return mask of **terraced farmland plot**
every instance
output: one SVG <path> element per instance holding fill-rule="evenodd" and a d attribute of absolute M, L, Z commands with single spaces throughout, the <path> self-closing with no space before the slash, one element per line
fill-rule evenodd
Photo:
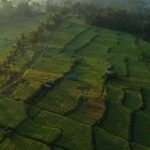
<path fill-rule="evenodd" d="M 10 99 L 2 98 L 0 101 L 0 125 L 3 127 L 15 128 L 27 117 L 26 114 L 26 105 L 22 103 L 15 102 L 14 100 Z"/>
<path fill-rule="evenodd" d="M 147 147 L 136 143 L 134 143 L 132 144 L 133 150 L 150 150 L 150 148 Z"/>
<path fill-rule="evenodd" d="M 63 55 L 58 55 L 58 54 L 56 55 L 52 55 L 52 56 L 48 58 L 43 57 L 34 65 L 33 65 L 32 69 L 35 70 L 37 70 L 42 72 L 51 73 L 60 74 L 64 74 L 64 73 L 69 71 L 71 66 L 72 66 L 72 65 L 76 60 L 76 58 L 67 57 Z"/>
<path fill-rule="evenodd" d="M 112 102 L 114 102 L 118 104 L 122 104 L 122 100 L 124 99 L 124 94 L 125 94 L 123 89 L 122 88 L 122 87 L 117 86 L 112 83 L 108 85 L 110 86 L 107 87 L 108 94 L 108 97 L 110 97 Z"/>
<path fill-rule="evenodd" d="M 51 150 L 47 145 L 31 139 L 21 136 L 17 134 L 12 134 L 9 138 L 5 138 L 7 139 L 1 143 L 0 144 L 1 149 L 4 150 L 21 150 L 19 149 L 24 150 L 38 150 L 36 149 L 45 150 Z"/>
<path fill-rule="evenodd" d="M 103 115 L 105 109 L 104 102 L 104 98 L 101 93 L 103 86 L 103 79 L 102 77 L 104 73 L 107 66 L 103 61 L 91 59 L 85 59 L 74 71 L 75 75 L 76 73 L 79 78 L 79 82 L 80 81 L 83 83 L 77 88 L 80 88 L 82 95 L 83 93 L 82 103 L 80 100 L 78 103 L 75 110 L 73 110 L 69 113 L 68 111 L 67 115 L 81 122 L 87 123 L 90 124 L 94 124 L 100 120 Z M 100 69 L 100 66 L 104 66 L 102 67 Z"/>
<path fill-rule="evenodd" d="M 37 116 L 37 117 L 34 118 L 34 122 L 38 123 L 39 125 L 43 125 L 47 127 L 51 127 L 60 129 L 62 132 L 62 136 L 56 141 L 56 145 L 59 145 L 67 149 L 71 149 L 74 150 L 78 149 L 83 150 L 91 150 L 93 149 L 92 140 L 92 128 L 89 126 L 78 122 L 63 116 L 53 113 L 42 111 Z M 82 132 L 82 136 L 81 134 Z"/>
<path fill-rule="evenodd" d="M 150 147 L 149 138 L 150 132 L 149 128 L 150 124 L 150 116 L 147 114 L 143 112 L 140 112 L 140 111 L 136 113 L 135 114 L 133 125 L 132 127 L 133 129 L 133 140 L 138 143 L 142 145 L 144 145 L 148 147 Z"/>
<path fill-rule="evenodd" d="M 67 27 L 62 25 L 62 29 L 61 27 L 60 30 L 55 33 L 54 37 L 50 43 L 50 47 L 53 48 L 60 49 L 64 48 L 64 45 L 66 45 L 72 41 L 77 36 L 81 34 L 87 30 L 88 26 L 89 25 L 75 23 L 73 24 L 69 22 L 67 23 L 71 26 L 68 27 L 67 25 Z"/>
<path fill-rule="evenodd" d="M 44 143 L 51 144 L 51 142 L 52 142 L 58 138 L 59 138 L 61 134 L 61 130 L 57 128 L 51 128 L 45 127 L 43 124 L 42 126 L 38 124 L 37 124 L 31 120 L 30 119 L 28 120 L 24 123 L 18 127 L 16 131 L 17 133 L 27 137 L 31 138 L 35 140 L 38 140 Z"/>
<path fill-rule="evenodd" d="M 96 34 L 96 29 L 90 28 L 91 27 L 87 28 L 87 30 L 81 34 L 74 40 L 70 43 L 69 44 L 64 50 L 65 54 L 70 55 L 74 55 L 83 48 L 88 46 L 91 42 L 93 40 L 97 37 L 95 36 L 98 36 L 97 32 Z"/>
<path fill-rule="evenodd" d="M 56 54 L 61 50 L 58 50 L 55 46 L 55 52 L 54 52 L 52 43 L 56 40 L 57 40 L 57 37 L 56 37 L 58 34 L 56 33 L 53 38 L 50 42 L 49 44 L 50 46 L 47 51 L 45 51 L 39 59 L 39 60 L 34 63 L 36 64 L 33 64 L 30 70 L 26 72 L 25 73 L 22 80 L 23 80 L 15 90 L 14 89 L 13 97 L 19 100 L 23 100 L 23 101 L 30 98 L 38 90 L 39 90 L 42 85 L 47 82 L 53 82 L 57 79 L 62 78 L 65 73 L 69 72 L 70 69 L 74 64 L 76 60 L 76 58 L 72 58 L 65 56 Z M 76 24 L 72 27 L 71 25 L 73 31 L 74 28 L 77 29 L 76 32 L 74 32 L 70 33 L 70 29 L 67 28 L 62 25 L 62 27 L 60 27 L 60 31 L 65 35 L 65 38 L 67 34 L 68 35 L 72 36 L 72 38 L 67 38 L 67 42 L 63 42 L 61 46 L 65 49 L 66 45 L 71 41 L 83 31 L 86 30 L 87 26 L 88 25 L 82 24 Z M 52 48 L 52 52 L 50 56 L 50 54 Z M 63 36 L 58 36 L 58 37 L 62 37 Z M 24 95 L 23 97 L 20 95 Z M 59 43 L 57 42 L 56 42 L 57 44 Z M 63 67 L 62 65 L 63 63 Z"/>
<path fill-rule="evenodd" d="M 89 35 L 91 34 L 91 30 L 92 29 L 88 30 L 77 38 L 72 41 L 67 47 L 69 49 L 62 51 L 66 54 L 74 52 L 76 52 L 76 54 L 82 58 L 81 62 L 75 66 L 73 70 L 71 70 L 70 75 L 73 74 L 77 76 L 78 80 L 74 82 L 75 81 L 69 81 L 68 78 L 69 74 L 65 80 L 60 83 L 54 90 L 49 92 L 48 94 L 43 100 L 38 103 L 38 106 L 41 106 L 46 109 L 52 111 L 59 113 L 66 113 L 66 115 L 72 117 L 77 120 L 79 120 L 86 123 L 93 124 L 97 122 L 101 117 L 105 109 L 104 106 L 103 97 L 101 96 L 101 92 L 103 84 L 103 80 L 102 77 L 104 74 L 108 64 L 104 62 L 100 59 L 96 59 L 88 58 L 88 59 L 82 55 L 80 55 L 80 48 L 82 52 L 83 51 L 86 51 L 86 46 L 87 48 L 89 44 L 91 44 L 90 40 L 94 35 L 94 37 L 98 34 L 92 34 L 90 38 Z M 85 95 L 85 99 L 87 99 L 87 102 L 85 102 L 84 106 L 80 106 L 80 96 L 81 94 Z M 74 112 L 74 109 L 80 109 L 76 111 L 78 112 Z M 80 38 L 83 39 L 85 35 L 85 40 L 80 40 Z M 89 36 L 89 40 L 87 40 L 88 38 Z M 93 30 L 92 33 L 94 33 Z M 75 45 L 73 44 L 76 43 Z M 66 112 L 69 111 L 68 113 Z M 73 110 L 73 115 L 72 113 Z"/>
<path fill-rule="evenodd" d="M 107 110 L 108 112 L 105 117 L 101 125 L 102 128 L 106 129 L 106 131 L 111 132 L 109 133 L 113 133 L 112 134 L 125 139 L 129 139 L 130 137 L 129 133 L 130 129 L 131 120 L 130 119 L 131 112 L 127 109 L 124 108 L 124 107 L 117 105 L 119 104 L 112 103 L 108 103 L 107 106 Z"/>
<path fill-rule="evenodd" d="M 56 88 L 46 95 L 47 96 L 43 98 L 42 101 L 39 101 L 38 106 L 49 111 L 52 111 L 63 114 L 64 113 L 71 110 L 77 105 L 79 97 L 81 92 L 77 87 L 80 86 L 80 83 L 77 83 L 73 81 L 63 80 L 60 84 L 56 86 Z"/>
<path fill-rule="evenodd" d="M 52 82 L 52 84 L 55 80 L 60 78 L 63 77 L 64 73 L 68 72 L 72 66 L 74 62 L 74 59 L 66 58 L 68 57 L 59 56 L 55 56 L 53 57 L 48 59 L 42 58 L 34 65 L 33 66 L 32 70 L 27 70 L 24 75 L 23 78 L 24 81 L 20 84 L 14 92 L 13 95 L 14 98 L 18 99 L 25 100 L 29 98 L 38 90 L 39 90 L 42 85 L 47 83 L 48 82 Z M 62 63 L 64 65 L 61 67 Z M 24 95 L 23 97 L 21 96 Z M 56 60 L 56 64 L 55 62 Z"/>
<path fill-rule="evenodd" d="M 101 117 L 105 108 L 104 107 L 103 96 L 102 98 L 101 93 L 103 82 L 102 76 L 105 69 L 106 64 L 101 68 L 99 68 L 99 65 L 103 62 L 99 61 L 93 60 L 88 59 L 90 60 L 85 60 L 73 70 L 73 73 L 77 75 L 79 79 L 78 81 L 72 81 L 68 80 L 68 76 L 52 91 L 41 101 L 38 104 L 38 106 L 43 106 L 41 107 L 48 109 L 46 110 L 54 111 L 60 113 L 66 113 L 66 115 L 72 117 L 77 120 L 79 120 L 82 122 L 84 122 L 92 124 L 99 120 Z M 80 95 L 83 94 L 85 98 L 84 102 L 85 106 L 81 106 Z M 89 70 L 91 71 L 89 73 L 88 70 Z M 75 108 L 75 113 L 74 110 L 74 106 Z M 86 73 L 87 70 L 88 73 Z M 68 113 L 66 112 L 69 111 Z"/>
<path fill-rule="evenodd" d="M 61 78 L 62 76 L 62 74 L 50 73 L 41 72 L 36 70 L 29 70 L 25 75 L 23 79 L 24 80 L 16 89 L 13 94 L 13 97 L 20 100 L 26 100 L 32 96 L 37 90 L 39 90 L 42 85 L 47 83 L 48 81 L 53 82 L 57 79 Z M 24 95 L 23 97 L 21 96 Z"/>
<path fill-rule="evenodd" d="M 130 150 L 130 148 L 129 143 L 125 140 L 119 137 L 112 135 L 108 132 L 103 129 L 99 128 L 95 128 L 95 133 L 96 145 L 96 149 L 109 150 Z"/>
<path fill-rule="evenodd" d="M 126 91 L 126 93 L 124 101 L 124 105 L 128 108 L 134 111 L 141 109 L 143 106 L 143 102 L 142 98 L 140 94 L 140 92 L 136 91 L 131 91 L 133 92 L 129 91 Z"/>
<path fill-rule="evenodd" d="M 144 63 L 148 70 L 150 70 L 149 65 L 150 67 L 150 52 L 149 51 L 150 47 L 149 43 L 141 39 L 139 39 L 137 45 L 140 49 L 142 54 L 141 54 L 143 59 L 142 59 Z"/>
<path fill-rule="evenodd" d="M 150 98 L 150 91 L 149 93 L 150 89 L 148 88 L 144 88 L 143 91 L 142 96 L 143 94 L 144 105 L 144 109 L 146 112 L 150 112 L 150 106 L 149 104 L 150 100 L 149 102 Z"/>
<path fill-rule="evenodd" d="M 112 150 L 150 150 L 149 142 L 150 136 L 149 128 L 150 124 L 150 87 L 150 76 L 149 65 L 150 43 L 137 38 L 130 34 L 113 31 L 101 28 L 97 28 L 87 25 L 80 19 L 73 17 L 64 20 L 56 31 L 45 41 L 33 47 L 26 45 L 27 50 L 25 55 L 14 56 L 11 66 L 17 74 L 16 76 L 0 88 L 1 92 L 0 107 L 0 149 L 5 150 L 49 150 Z"/>
<path fill-rule="evenodd" d="M 86 47 L 85 47 L 79 51 L 79 55 L 83 56 L 84 57 L 90 57 L 94 59 L 97 58 L 98 60 L 98 58 L 107 61 L 105 60 L 109 58 L 110 57 L 112 56 L 106 53 L 110 50 L 108 49 L 112 48 L 117 42 L 117 37 L 115 32 L 112 32 L 108 30 L 99 29 L 101 30 L 97 31 L 98 32 L 98 36 Z"/>

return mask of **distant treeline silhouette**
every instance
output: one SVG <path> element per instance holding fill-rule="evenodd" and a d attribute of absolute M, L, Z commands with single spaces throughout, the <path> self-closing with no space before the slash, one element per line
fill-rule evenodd
<path fill-rule="evenodd" d="M 106 8 L 100 8 L 96 6 L 92 5 L 76 3 L 73 7 L 76 14 L 85 18 L 86 22 L 90 24 L 95 26 L 108 28 L 110 29 L 133 33 L 139 36 L 146 40 L 150 40 L 150 15 L 148 15 L 150 10 L 147 10 L 148 12 L 141 13 L 140 11 L 128 11 L 127 9 L 110 7 Z"/>
<path fill-rule="evenodd" d="M 15 4 L 13 1 L 5 0 L 1 0 L 0 5 L 0 18 L 5 18 L 22 17 L 28 17 L 37 15 L 46 13 L 53 9 L 54 7 L 51 2 L 52 1 L 47 0 L 47 1 L 45 0 L 44 3 L 42 3 L 38 1 L 33 1 L 32 3 L 29 1 L 21 1 Z"/>

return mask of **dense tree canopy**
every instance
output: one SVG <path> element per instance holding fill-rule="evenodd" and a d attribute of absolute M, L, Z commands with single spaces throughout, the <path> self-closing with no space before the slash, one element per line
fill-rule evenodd
<path fill-rule="evenodd" d="M 142 13 L 139 11 L 128 11 L 127 9 L 110 7 L 104 8 L 98 7 L 94 5 L 91 5 L 78 3 L 73 6 L 74 8 L 74 12 L 79 15 L 85 18 L 88 24 L 95 25 L 95 26 L 108 28 L 116 30 L 128 32 L 133 33 L 142 37 L 147 40 L 150 40 L 150 20 L 149 9 L 146 11 Z"/>

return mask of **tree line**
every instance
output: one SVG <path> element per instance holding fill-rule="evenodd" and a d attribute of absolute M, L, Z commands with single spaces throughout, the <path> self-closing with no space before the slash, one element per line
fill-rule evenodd
<path fill-rule="evenodd" d="M 150 41 L 150 15 L 149 13 L 150 9 L 149 9 L 143 13 L 142 13 L 139 11 L 128 11 L 127 9 L 110 7 L 105 8 L 101 8 L 97 6 L 85 4 L 77 3 L 73 6 L 74 13 L 75 13 L 79 16 L 84 17 L 87 23 L 98 27 L 102 27 L 120 31 L 132 33 L 143 38 L 143 39 L 148 40 Z"/>
<path fill-rule="evenodd" d="M 49 0 L 48 0 L 43 3 L 38 2 L 40 1 L 33 1 L 33 2 L 29 0 L 27 1 L 21 1 L 15 4 L 13 1 L 5 0 L 1 0 L 0 5 L 0 18 L 4 18 L 21 17 L 31 17 L 36 15 L 43 14 L 47 13 L 52 7 L 52 5 Z"/>

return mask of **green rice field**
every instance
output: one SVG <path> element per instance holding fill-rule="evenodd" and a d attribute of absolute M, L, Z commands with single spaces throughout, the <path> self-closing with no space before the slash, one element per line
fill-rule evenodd
<path fill-rule="evenodd" d="M 12 60 L 6 66 L 2 64 L 0 68 L 0 150 L 150 150 L 150 64 L 148 59 L 150 59 L 150 43 L 147 42 L 130 34 L 101 28 L 97 28 L 86 24 L 83 20 L 75 17 L 66 17 L 58 28 L 52 33 L 43 35 L 49 40 L 43 40 L 40 44 L 33 47 L 26 45 L 26 51 L 24 55 L 19 55 L 13 56 Z M 11 46 L 19 33 L 24 32 L 28 35 L 31 30 L 36 29 L 39 23 L 46 18 L 41 16 L 41 17 L 23 21 L 19 20 L 17 24 L 11 23 L 11 29 L 8 23 L 5 27 L 0 27 L 0 58 L 1 64 L 12 50 Z M 148 57 L 140 56 L 144 52 Z M 3 22 L 0 21 L 1 25 L 8 21 Z M 6 29 L 9 28 L 6 34 Z"/>

